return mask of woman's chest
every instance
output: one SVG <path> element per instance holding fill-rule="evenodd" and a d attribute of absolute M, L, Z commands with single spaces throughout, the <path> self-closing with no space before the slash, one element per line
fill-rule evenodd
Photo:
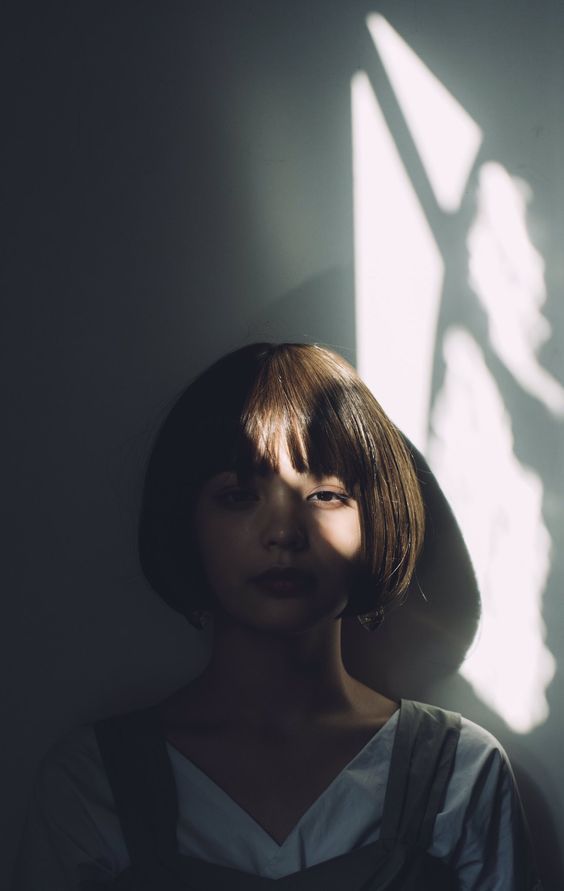
<path fill-rule="evenodd" d="M 366 745 L 378 729 L 378 725 L 371 724 L 330 734 L 301 735 L 291 740 L 262 742 L 246 738 L 205 739 L 181 730 L 167 732 L 167 738 L 177 750 L 191 761 L 273 838 L 281 846 L 301 818 Z"/>

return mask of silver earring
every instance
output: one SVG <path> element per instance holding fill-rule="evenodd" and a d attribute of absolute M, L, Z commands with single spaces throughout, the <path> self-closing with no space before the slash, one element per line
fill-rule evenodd
<path fill-rule="evenodd" d="M 375 611 L 365 614 L 357 615 L 357 619 L 364 629 L 371 632 L 375 631 L 380 626 L 384 620 L 384 611 L 382 607 L 378 607 Z"/>
<path fill-rule="evenodd" d="M 196 628 L 200 630 L 204 629 L 208 624 L 211 616 L 209 612 L 201 609 L 195 609 L 190 612 L 187 617 L 189 622 Z"/>

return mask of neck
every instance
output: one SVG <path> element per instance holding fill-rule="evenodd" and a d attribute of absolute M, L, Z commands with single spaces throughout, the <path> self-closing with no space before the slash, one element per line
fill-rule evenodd
<path fill-rule="evenodd" d="M 320 721 L 340 717 L 358 708 L 360 688 L 367 689 L 347 673 L 341 658 L 341 621 L 331 618 L 302 633 L 284 634 L 280 632 L 269 634 L 241 624 L 231 625 L 216 623 L 212 653 L 208 666 L 192 685 L 193 690 L 222 721 L 255 729 L 266 728 L 290 731 Z"/>

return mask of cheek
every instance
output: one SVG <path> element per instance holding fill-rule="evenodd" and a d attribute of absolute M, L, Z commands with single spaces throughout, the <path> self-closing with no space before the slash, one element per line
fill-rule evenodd
<path fill-rule="evenodd" d="M 213 517 L 200 524 L 197 537 L 199 550 L 204 562 L 206 570 L 214 575 L 229 572 L 247 551 L 250 537 L 246 522 L 230 522 L 229 518 Z"/>
<path fill-rule="evenodd" d="M 233 558 L 229 537 L 225 535 L 224 531 L 219 524 L 206 522 L 202 524 L 198 530 L 197 541 L 203 572 L 207 583 L 216 596 L 221 596 L 225 590 L 226 585 L 233 570 Z"/>
<path fill-rule="evenodd" d="M 361 547 L 361 528 L 358 513 L 350 515 L 344 515 L 338 518 L 322 518 L 317 529 L 317 533 L 323 544 L 336 558 L 353 559 L 359 555 Z"/>

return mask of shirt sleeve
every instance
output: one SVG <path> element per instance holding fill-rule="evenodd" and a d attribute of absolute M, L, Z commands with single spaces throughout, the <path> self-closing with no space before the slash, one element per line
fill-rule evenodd
<path fill-rule="evenodd" d="M 105 790 L 84 789 L 76 780 L 74 774 L 77 761 L 84 761 L 84 752 L 70 753 L 57 749 L 47 755 L 38 770 L 25 822 L 15 867 L 12 891 L 80 891 L 81 883 L 87 879 L 107 881 L 116 875 L 116 867 L 111 852 L 92 811 Z"/>
<path fill-rule="evenodd" d="M 522 805 L 511 766 L 504 750 L 494 738 L 490 736 L 491 744 L 476 746 L 476 751 L 463 754 L 456 785 L 462 790 L 466 779 L 466 801 L 460 825 L 461 829 L 449 859 L 457 877 L 460 891 L 543 891 L 537 872 Z M 474 770 L 467 770 L 469 762 L 473 762 Z"/>

